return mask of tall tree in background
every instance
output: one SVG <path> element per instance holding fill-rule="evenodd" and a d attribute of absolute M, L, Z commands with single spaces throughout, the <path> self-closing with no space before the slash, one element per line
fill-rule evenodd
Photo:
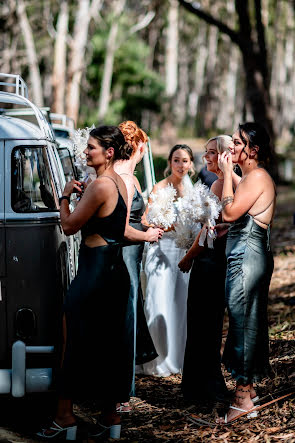
<path fill-rule="evenodd" d="M 60 10 L 57 21 L 55 41 L 54 54 L 53 71 L 52 76 L 53 98 L 52 108 L 53 112 L 59 113 L 63 114 L 65 109 L 64 102 L 66 87 L 66 64 L 67 42 L 68 29 L 69 17 L 69 9 L 68 0 L 61 0 L 60 6 Z"/>
<path fill-rule="evenodd" d="M 239 30 L 236 31 L 207 11 L 204 11 L 200 3 L 183 0 L 178 0 L 187 10 L 204 20 L 209 24 L 218 28 L 220 32 L 224 33 L 229 36 L 232 42 L 238 46 L 241 51 L 246 80 L 246 99 L 249 104 L 254 120 L 264 125 L 267 129 L 273 142 L 275 138 L 273 125 L 270 98 L 270 81 L 268 65 L 267 49 L 264 25 L 262 21 L 262 9 L 261 0 L 253 0 L 255 15 L 255 23 L 250 19 L 249 0 L 235 0 L 235 9 L 238 17 L 239 25 Z"/>
<path fill-rule="evenodd" d="M 78 3 L 78 7 L 75 19 L 73 36 L 71 42 L 69 56 L 69 63 L 67 79 L 66 108 L 66 112 L 69 117 L 73 118 L 76 123 L 78 119 L 80 102 L 80 92 L 82 73 L 86 70 L 85 61 L 85 54 L 89 36 L 88 34 L 90 21 L 99 11 L 101 9 L 103 0 L 80 0 Z"/>
<path fill-rule="evenodd" d="M 38 60 L 36 50 L 32 29 L 29 21 L 27 15 L 25 2 L 22 0 L 18 0 L 16 3 L 16 10 L 19 21 L 20 27 L 21 28 L 25 46 L 29 68 L 29 73 L 32 87 L 33 97 L 33 101 L 39 106 L 43 106 L 43 93 L 40 73 Z"/>

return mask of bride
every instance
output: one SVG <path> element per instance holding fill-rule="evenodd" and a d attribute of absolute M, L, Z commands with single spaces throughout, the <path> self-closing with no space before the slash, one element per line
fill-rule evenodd
<path fill-rule="evenodd" d="M 143 373 L 147 375 L 168 376 L 173 373 L 178 373 L 182 371 L 186 338 L 186 311 L 189 275 L 181 272 L 178 268 L 179 261 L 183 258 L 185 251 L 177 247 L 172 232 L 166 231 L 158 242 L 148 246 L 146 259 L 144 268 L 147 280 L 146 291 L 145 312 L 149 330 L 158 354 L 157 358 L 137 368 L 137 373 Z M 182 197 L 185 192 L 186 186 L 193 186 L 187 174 L 189 171 L 194 172 L 192 151 L 189 146 L 182 144 L 173 146 L 169 154 L 168 165 L 164 175 L 170 172 L 169 176 L 155 185 L 152 191 L 154 193 L 170 184 L 176 189 L 176 198 Z M 177 211 L 177 199 L 175 205 Z"/>

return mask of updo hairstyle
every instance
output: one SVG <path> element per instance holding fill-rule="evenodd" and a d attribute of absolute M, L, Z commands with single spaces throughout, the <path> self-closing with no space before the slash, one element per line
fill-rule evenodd
<path fill-rule="evenodd" d="M 133 156 L 136 152 L 138 148 L 140 142 L 145 143 L 147 143 L 148 139 L 148 137 L 146 133 L 141 129 L 140 129 L 134 121 L 123 121 L 119 126 L 120 129 L 124 136 L 125 140 L 132 148 L 132 152 L 131 156 Z"/>
<path fill-rule="evenodd" d="M 248 143 L 250 149 L 252 149 L 256 146 L 260 148 L 257 153 L 258 162 L 263 165 L 267 165 L 269 163 L 271 155 L 270 143 L 270 139 L 269 135 L 266 130 L 261 124 L 254 122 L 247 122 L 238 126 L 239 135 L 245 146 L 244 145 L 244 149 Z"/>
<path fill-rule="evenodd" d="M 97 140 L 100 145 L 106 150 L 112 147 L 114 151 L 113 161 L 120 160 L 127 160 L 131 157 L 132 149 L 126 141 L 120 129 L 117 126 L 103 125 L 98 127 L 91 130 L 89 135 Z"/>
<path fill-rule="evenodd" d="M 175 152 L 180 149 L 186 151 L 188 154 L 191 161 L 191 168 L 189 172 L 191 177 L 195 175 L 194 158 L 192 150 L 188 145 L 184 144 L 178 144 L 174 146 L 173 146 L 170 151 L 169 153 L 168 160 L 168 164 L 164 172 L 164 176 L 167 177 L 171 172 L 170 164 L 174 153 Z"/>

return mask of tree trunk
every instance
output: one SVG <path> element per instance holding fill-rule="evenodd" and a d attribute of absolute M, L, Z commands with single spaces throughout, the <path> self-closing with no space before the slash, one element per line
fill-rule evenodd
<path fill-rule="evenodd" d="M 169 0 L 168 21 L 166 43 L 166 95 L 173 98 L 177 90 L 178 80 L 178 4 L 177 0 Z"/>
<path fill-rule="evenodd" d="M 100 92 L 99 103 L 98 117 L 99 121 L 103 120 L 107 112 L 109 106 L 111 91 L 111 85 L 113 73 L 113 67 L 116 48 L 116 42 L 118 30 L 119 23 L 119 19 L 124 9 L 127 0 L 116 0 L 114 7 L 114 14 L 111 26 L 106 45 L 106 52 L 104 66 L 103 75 Z"/>
<path fill-rule="evenodd" d="M 43 96 L 40 73 L 35 45 L 32 30 L 26 13 L 26 9 L 25 4 L 23 0 L 17 0 L 17 14 L 22 32 L 24 40 L 27 56 L 29 68 L 29 74 L 32 91 L 33 99 L 34 103 L 39 106 L 43 106 Z"/>
<path fill-rule="evenodd" d="M 61 0 L 60 10 L 57 22 L 57 29 L 54 52 L 54 62 L 52 78 L 53 94 L 53 101 L 52 106 L 53 112 L 64 114 L 65 110 L 64 102 L 66 86 L 66 61 L 67 43 L 68 23 L 69 19 L 68 0 Z"/>
<path fill-rule="evenodd" d="M 241 1 L 235 0 L 235 7 L 239 20 L 239 31 L 234 30 L 202 9 L 198 3 L 191 3 L 186 0 L 178 0 L 185 8 L 210 24 L 217 27 L 220 31 L 226 34 L 231 38 L 232 42 L 238 45 L 241 51 L 246 80 L 246 101 L 249 103 L 254 120 L 262 124 L 267 130 L 272 140 L 272 144 L 271 148 L 273 156 L 273 163 L 272 173 L 277 180 L 278 172 L 276 158 L 273 145 L 275 140 L 275 136 L 272 118 L 272 110 L 270 100 L 268 63 L 267 48 L 265 38 L 264 25 L 262 19 L 262 11 L 261 0 L 254 0 L 255 18 L 255 25 L 250 17 L 248 0 Z M 253 39 L 256 34 L 256 40 Z"/>
<path fill-rule="evenodd" d="M 75 20 L 73 37 L 69 57 L 70 62 L 68 69 L 68 82 L 66 100 L 66 112 L 68 116 L 74 119 L 75 123 L 77 123 L 79 113 L 80 97 L 80 87 L 82 74 L 86 67 L 84 61 L 87 43 L 88 41 L 88 31 L 91 18 L 91 11 L 95 11 L 96 15 L 102 4 L 102 0 L 92 0 L 92 4 L 90 4 L 90 0 L 80 0 Z M 92 6 L 95 2 L 95 7 Z"/>

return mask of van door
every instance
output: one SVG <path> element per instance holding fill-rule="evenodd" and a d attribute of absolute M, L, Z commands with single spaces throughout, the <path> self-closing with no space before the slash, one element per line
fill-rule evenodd
<path fill-rule="evenodd" d="M 6 259 L 5 242 L 6 238 L 5 233 L 5 209 L 4 202 L 5 188 L 5 184 L 4 149 L 4 141 L 0 141 L 0 208 L 0 320 L 0 361 L 4 361 L 6 359 L 7 345 L 7 338 L 6 315 L 6 300 L 5 296 L 6 288 Z"/>

